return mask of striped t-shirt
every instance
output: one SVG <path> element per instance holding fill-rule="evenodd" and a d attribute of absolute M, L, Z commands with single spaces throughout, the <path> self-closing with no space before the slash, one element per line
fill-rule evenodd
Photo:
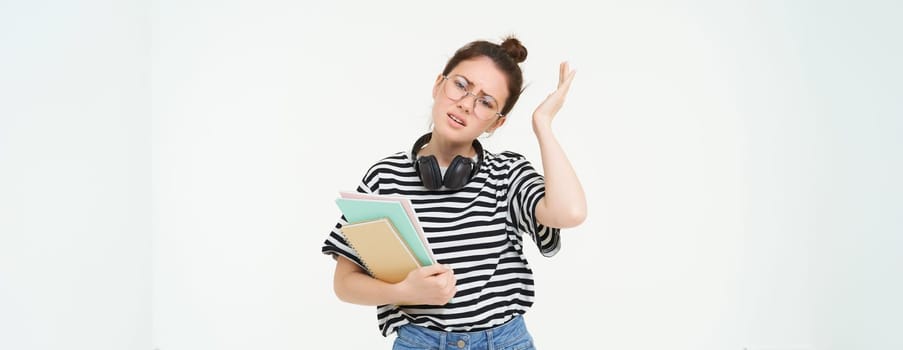
<path fill-rule="evenodd" d="M 523 237 L 528 235 L 537 245 L 542 255 L 552 257 L 560 249 L 560 229 L 543 226 L 535 220 L 535 206 L 545 194 L 544 179 L 523 155 L 507 151 L 496 155 L 484 150 L 484 160 L 477 174 L 464 188 L 454 191 L 445 189 L 431 190 L 424 187 L 414 170 L 410 153 L 400 152 L 381 159 L 368 170 L 356 191 L 386 195 L 404 195 L 410 199 L 438 263 L 452 266 L 457 283 L 457 293 L 447 305 L 381 305 L 376 308 L 381 335 L 388 336 L 401 326 L 409 323 L 437 330 L 453 332 L 481 331 L 499 325 L 528 310 L 533 303 L 534 287 L 532 272 L 523 251 Z M 358 255 L 347 243 L 339 229 L 347 222 L 343 215 L 329 234 L 322 248 L 323 254 L 339 254 L 363 267 Z"/>

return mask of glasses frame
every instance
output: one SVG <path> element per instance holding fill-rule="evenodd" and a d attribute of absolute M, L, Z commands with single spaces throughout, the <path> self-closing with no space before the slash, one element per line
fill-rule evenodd
<path fill-rule="evenodd" d="M 451 100 L 456 102 L 461 101 L 469 95 L 474 96 L 474 100 L 472 108 L 473 114 L 478 118 L 484 120 L 491 120 L 491 117 L 485 119 L 480 117 L 476 112 L 476 106 L 479 96 L 471 91 L 469 86 L 465 90 L 465 94 L 461 97 L 457 99 L 454 99 L 448 96 L 447 90 L 447 86 L 443 86 L 443 94 Z M 443 84 L 448 84 L 450 80 L 448 75 L 442 75 L 443 80 Z M 494 116 L 500 118 L 505 116 L 498 111 L 497 109 Z M 496 99 L 486 94 L 480 94 L 483 96 L 488 96 L 494 100 Z M 465 78 L 466 77 L 460 76 L 467 81 L 469 85 L 470 81 Z M 497 105 L 499 103 L 496 101 Z"/>

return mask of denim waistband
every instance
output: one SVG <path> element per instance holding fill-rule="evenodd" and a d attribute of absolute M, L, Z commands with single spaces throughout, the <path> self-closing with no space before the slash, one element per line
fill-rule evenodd
<path fill-rule="evenodd" d="M 528 332 L 522 316 L 518 315 L 505 323 L 486 330 L 470 332 L 447 332 L 434 330 L 411 324 L 401 326 L 397 331 L 398 341 L 413 346 L 421 346 L 430 348 L 463 350 L 506 348 L 518 344 L 524 344 L 532 347 L 532 338 Z"/>

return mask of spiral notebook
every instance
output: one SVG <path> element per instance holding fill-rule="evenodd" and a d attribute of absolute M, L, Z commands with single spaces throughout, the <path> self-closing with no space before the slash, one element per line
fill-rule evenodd
<path fill-rule="evenodd" d="M 358 254 L 367 269 L 374 278 L 390 283 L 396 283 L 404 280 L 409 272 L 420 267 L 417 260 L 400 237 L 397 231 L 388 218 L 381 218 L 375 220 L 346 224 L 341 229 L 343 234 L 351 246 Z"/>
<path fill-rule="evenodd" d="M 391 200 L 355 199 L 349 198 L 337 198 L 336 202 L 346 219 L 350 223 L 358 223 L 383 218 L 387 218 L 397 231 L 398 235 L 421 266 L 429 266 L 435 263 L 435 259 L 426 241 L 414 226 L 416 217 L 413 221 L 399 201 Z"/>
<path fill-rule="evenodd" d="M 418 217 L 409 198 L 399 195 L 385 195 L 371 194 L 348 191 L 340 191 L 340 198 L 368 200 L 393 201 L 401 204 L 410 220 L 420 240 L 424 246 L 431 262 L 437 261 L 431 249 L 428 249 L 429 245 Z"/>

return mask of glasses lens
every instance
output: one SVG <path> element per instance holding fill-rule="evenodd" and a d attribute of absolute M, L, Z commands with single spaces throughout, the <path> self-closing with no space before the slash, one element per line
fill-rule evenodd
<path fill-rule="evenodd" d="M 467 93 L 468 86 L 469 84 L 467 80 L 459 76 L 449 77 L 445 84 L 445 91 L 447 97 L 453 100 L 458 100 L 464 97 Z"/>
<path fill-rule="evenodd" d="M 498 111 L 498 105 L 496 101 L 491 97 L 487 96 L 483 96 L 478 99 L 476 99 L 474 109 L 475 115 L 479 118 L 485 120 L 490 119 L 495 116 Z"/>

